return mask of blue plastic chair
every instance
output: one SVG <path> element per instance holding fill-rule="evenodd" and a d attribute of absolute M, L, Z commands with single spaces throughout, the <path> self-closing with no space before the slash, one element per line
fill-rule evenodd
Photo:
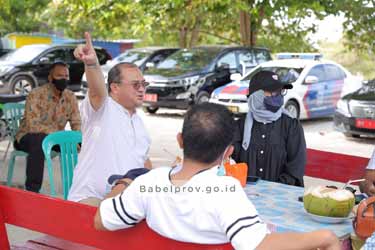
<path fill-rule="evenodd" d="M 62 183 L 63 189 L 63 193 L 64 199 L 67 199 L 68 193 L 72 183 L 73 171 L 77 163 L 78 153 L 77 146 L 82 140 L 82 136 L 81 132 L 77 131 L 57 131 L 46 136 L 42 143 L 42 147 L 47 164 L 50 182 L 50 192 L 52 196 L 56 196 L 54 181 L 54 173 L 52 163 L 52 157 L 51 157 L 53 153 L 52 148 L 56 145 L 60 145 L 60 162 Z"/>
<path fill-rule="evenodd" d="M 3 107 L 3 116 L 4 118 L 7 122 L 9 133 L 10 139 L 6 153 L 7 154 L 9 146 L 15 139 L 16 134 L 19 128 L 20 122 L 24 115 L 25 105 L 24 103 L 6 103 Z M 21 156 L 25 157 L 29 154 L 26 152 L 14 149 L 11 153 L 10 159 L 8 165 L 7 185 L 10 186 L 12 183 L 12 179 L 14 170 L 15 160 L 17 156 Z"/>

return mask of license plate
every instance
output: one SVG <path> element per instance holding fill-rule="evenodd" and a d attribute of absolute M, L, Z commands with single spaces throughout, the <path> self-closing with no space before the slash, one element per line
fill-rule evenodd
<path fill-rule="evenodd" d="M 236 113 L 240 112 L 239 111 L 239 108 L 235 106 L 228 106 L 228 108 L 231 112 Z"/>
<path fill-rule="evenodd" d="M 144 97 L 144 101 L 153 102 L 157 102 L 158 98 L 157 94 L 145 94 Z"/>
<path fill-rule="evenodd" d="M 359 128 L 371 129 L 375 129 L 375 120 L 369 119 L 356 119 L 355 124 L 356 127 Z"/>

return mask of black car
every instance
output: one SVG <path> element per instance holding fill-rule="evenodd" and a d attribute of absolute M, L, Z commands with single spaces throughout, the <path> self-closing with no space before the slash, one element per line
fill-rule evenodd
<path fill-rule="evenodd" d="M 27 45 L 6 54 L 0 58 L 0 93 L 24 94 L 30 92 L 32 88 L 42 85 L 48 82 L 48 76 L 51 65 L 56 61 L 63 61 L 69 64 L 70 77 L 70 81 L 68 88 L 74 91 L 78 91 L 81 90 L 82 81 L 81 82 L 84 71 L 84 65 L 74 57 L 73 52 L 77 45 L 70 44 L 62 45 L 53 45 L 39 44 L 37 45 Z M 100 64 L 103 64 L 112 57 L 102 48 L 95 48 Z"/>
<path fill-rule="evenodd" d="M 205 46 L 189 49 L 183 49 L 171 55 L 155 67 L 147 69 L 144 73 L 145 79 L 151 84 L 147 87 L 144 102 L 144 106 L 146 111 L 150 113 L 155 113 L 159 107 L 185 109 L 195 103 L 207 102 L 213 90 L 229 82 L 231 73 L 241 73 L 248 68 L 251 68 L 262 62 L 271 60 L 269 50 L 264 48 L 256 48 L 225 46 Z"/>
<path fill-rule="evenodd" d="M 340 131 L 348 136 L 359 137 L 360 135 L 371 136 L 371 137 L 375 136 L 375 79 L 364 83 L 362 88 L 341 98 L 338 102 L 336 111 L 334 115 L 334 123 L 335 129 Z"/>

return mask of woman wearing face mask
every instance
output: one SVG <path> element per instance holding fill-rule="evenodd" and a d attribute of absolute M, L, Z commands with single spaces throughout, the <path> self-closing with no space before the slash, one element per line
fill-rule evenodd
<path fill-rule="evenodd" d="M 303 129 L 298 119 L 290 117 L 286 110 L 282 107 L 284 103 L 284 96 L 287 90 L 293 87 L 291 84 L 279 81 L 278 75 L 270 71 L 259 71 L 252 78 L 249 85 L 249 96 L 248 100 L 249 110 L 246 117 L 238 120 L 237 123 L 234 142 L 235 150 L 232 156 L 236 162 L 246 162 L 248 165 L 248 175 L 258 176 L 265 180 L 273 181 L 296 186 L 303 186 L 303 178 L 306 160 L 306 146 Z"/>

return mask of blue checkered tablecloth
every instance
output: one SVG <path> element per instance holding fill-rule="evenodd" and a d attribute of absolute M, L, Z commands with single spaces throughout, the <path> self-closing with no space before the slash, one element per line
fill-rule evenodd
<path fill-rule="evenodd" d="M 352 220 L 350 219 L 338 224 L 332 224 L 317 222 L 311 219 L 310 217 L 305 211 L 303 207 L 303 203 L 298 201 L 298 197 L 303 196 L 304 189 L 302 188 L 273 182 L 264 181 L 260 181 L 254 185 L 248 185 L 245 187 L 245 191 L 251 201 L 252 201 L 261 217 L 269 226 L 272 231 L 281 232 L 291 231 L 298 232 L 306 232 L 321 229 L 328 229 L 333 231 L 341 239 L 347 238 L 353 230 L 352 225 Z"/>
<path fill-rule="evenodd" d="M 365 249 L 363 250 L 375 250 L 375 233 L 373 233 L 372 236 L 367 239 L 365 243 L 363 248 Z"/>

